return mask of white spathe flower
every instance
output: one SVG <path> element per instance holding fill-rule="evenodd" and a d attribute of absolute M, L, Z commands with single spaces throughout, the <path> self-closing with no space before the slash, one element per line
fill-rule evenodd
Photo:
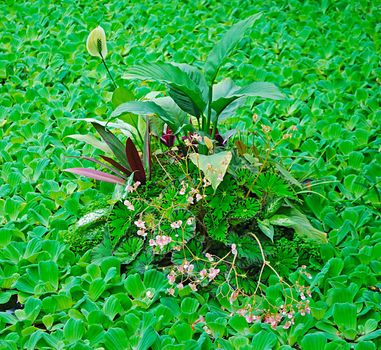
<path fill-rule="evenodd" d="M 99 57 L 105 59 L 107 55 L 107 52 L 106 37 L 104 29 L 100 26 L 98 26 L 98 27 L 91 31 L 87 39 L 86 46 L 88 51 L 91 56 Z"/>

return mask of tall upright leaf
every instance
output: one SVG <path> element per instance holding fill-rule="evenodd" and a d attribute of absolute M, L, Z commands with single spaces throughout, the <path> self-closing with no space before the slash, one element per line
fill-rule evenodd
<path fill-rule="evenodd" d="M 125 168 L 130 169 L 130 167 L 126 158 L 125 153 L 125 149 L 123 144 L 119 139 L 103 126 L 95 122 L 92 122 L 92 124 L 100 135 L 110 148 L 114 154 L 115 156 Z"/>
<path fill-rule="evenodd" d="M 143 165 L 148 176 L 150 179 L 151 174 L 152 162 L 151 148 L 150 129 L 150 121 L 149 117 L 146 117 L 146 130 L 144 138 L 143 153 Z"/>
<path fill-rule="evenodd" d="M 205 75 L 209 83 L 213 83 L 217 75 L 219 70 L 225 59 L 232 51 L 240 41 L 245 31 L 252 26 L 252 25 L 263 13 L 259 13 L 249 17 L 246 19 L 239 22 L 234 25 L 224 34 L 222 38 L 213 48 L 209 54 L 206 61 L 205 66 Z"/>
<path fill-rule="evenodd" d="M 203 95 L 196 83 L 183 71 L 178 67 L 169 63 L 153 63 L 151 64 L 144 64 L 132 67 L 128 69 L 126 74 L 122 77 L 125 79 L 134 79 L 158 81 L 167 85 L 170 89 L 170 93 L 180 108 L 189 108 L 193 103 L 194 110 L 185 110 L 186 112 L 196 116 L 195 114 L 199 114 L 204 111 L 207 102 L 203 100 Z"/>

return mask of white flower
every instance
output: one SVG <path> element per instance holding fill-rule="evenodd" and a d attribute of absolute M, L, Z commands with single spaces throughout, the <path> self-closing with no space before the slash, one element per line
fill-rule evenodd
<path fill-rule="evenodd" d="M 98 26 L 98 27 L 91 31 L 87 39 L 86 46 L 88 51 L 91 56 L 99 57 L 103 59 L 105 59 L 107 55 L 107 52 L 106 37 L 104 29 L 100 26 Z"/>

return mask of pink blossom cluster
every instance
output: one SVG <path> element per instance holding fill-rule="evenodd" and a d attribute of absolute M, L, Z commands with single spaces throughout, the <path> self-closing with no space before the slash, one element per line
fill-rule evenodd
<path fill-rule="evenodd" d="M 147 235 L 145 223 L 143 220 L 139 219 L 139 220 L 134 221 L 135 226 L 136 226 L 140 229 L 137 232 L 138 235 L 144 237 Z"/>
<path fill-rule="evenodd" d="M 162 235 L 157 235 L 155 239 L 150 239 L 149 241 L 149 245 L 152 247 L 156 247 L 157 245 L 160 249 L 161 250 L 167 245 L 171 242 L 172 242 L 172 238 L 168 236 Z"/>
<path fill-rule="evenodd" d="M 133 184 L 135 185 L 128 185 L 126 188 L 127 192 L 131 193 L 137 190 L 137 189 L 141 184 L 141 182 L 139 181 L 137 181 Z"/>

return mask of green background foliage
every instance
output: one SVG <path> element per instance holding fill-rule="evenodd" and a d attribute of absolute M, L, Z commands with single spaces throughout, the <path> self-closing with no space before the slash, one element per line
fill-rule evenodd
<path fill-rule="evenodd" d="M 201 329 L 192 330 L 187 303 L 200 303 L 194 307 L 215 335 L 214 345 L 226 349 L 287 349 L 297 343 L 303 349 L 375 349 L 381 347 L 380 314 L 381 233 L 380 208 L 381 140 L 379 136 L 381 115 L 379 105 L 381 69 L 379 65 L 381 5 L 379 1 L 196 1 L 93 2 L 83 1 L 56 2 L 38 0 L 25 2 L 1 1 L 0 46 L 0 302 L 5 305 L 15 295 L 27 305 L 14 316 L 0 315 L 0 338 L 5 339 L 3 349 L 15 349 L 20 345 L 30 349 L 40 346 L 65 346 L 82 349 L 104 346 L 109 349 L 129 348 L 122 340 L 127 335 L 132 346 L 147 350 L 162 333 L 161 349 L 178 349 L 175 344 L 208 348 L 209 338 Z M 105 29 L 109 48 L 108 65 L 117 82 L 134 90 L 137 97 L 145 95 L 150 88 L 138 82 L 126 82 L 120 79 L 126 68 L 144 61 L 165 60 L 200 65 L 215 42 L 233 23 L 260 11 L 264 13 L 240 43 L 237 51 L 221 71 L 221 76 L 229 76 L 239 82 L 265 81 L 275 83 L 288 97 L 286 101 L 256 103 L 254 110 L 244 109 L 226 127 L 256 131 L 251 115 L 257 112 L 261 123 L 272 127 L 272 135 L 275 139 L 292 124 L 298 127 L 297 135 L 279 147 L 276 154 L 298 179 L 325 180 L 325 184 L 313 187 L 319 194 L 305 195 L 306 208 L 316 217 L 314 225 L 329 234 L 329 243 L 321 248 L 322 266 L 312 281 L 315 303 L 311 308 L 312 316 L 299 320 L 291 330 L 275 333 L 268 327 L 248 326 L 220 311 L 206 297 L 195 293 L 191 302 L 179 299 L 143 300 L 128 285 L 134 281 L 117 273 L 107 276 L 85 258 L 82 262 L 60 242 L 59 231 L 66 230 L 83 214 L 84 208 L 106 202 L 113 185 L 99 184 L 61 172 L 65 168 L 80 167 L 87 163 L 68 156 L 91 155 L 93 148 L 66 137 L 73 134 L 89 134 L 91 126 L 79 120 L 85 118 L 106 119 L 112 112 L 111 99 L 113 88 L 100 61 L 88 55 L 85 45 L 88 32 L 100 24 Z M 55 338 L 43 334 L 34 323 L 36 319 L 48 329 L 57 327 Z M 117 313 L 130 325 L 128 329 L 113 321 Z M 148 344 L 140 344 L 133 334 L 145 335 Z M 103 330 L 95 326 L 106 317 L 108 323 Z M 137 306 L 133 313 L 126 313 L 131 303 Z M 130 293 L 128 300 L 120 294 Z M 96 338 L 101 333 L 103 343 Z M 79 314 L 87 309 L 88 315 Z"/>

